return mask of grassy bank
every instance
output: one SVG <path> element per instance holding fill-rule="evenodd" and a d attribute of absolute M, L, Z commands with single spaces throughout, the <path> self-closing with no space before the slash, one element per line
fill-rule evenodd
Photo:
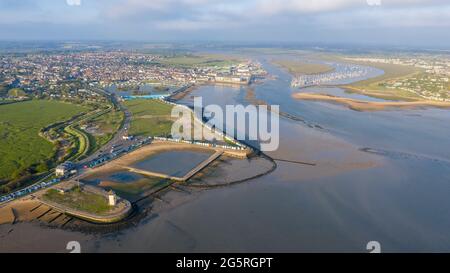
<path fill-rule="evenodd" d="M 273 63 L 284 68 L 288 70 L 290 74 L 297 75 L 304 74 L 309 75 L 325 73 L 329 72 L 334 71 L 334 68 L 330 66 L 324 64 L 308 63 L 298 61 L 288 60 L 274 60 Z"/>
<path fill-rule="evenodd" d="M 75 160 L 82 157 L 86 155 L 90 149 L 91 145 L 89 137 L 86 133 L 81 130 L 75 125 L 70 125 L 64 129 L 64 131 L 73 137 L 72 141 L 74 144 L 76 152 L 69 160 Z"/>

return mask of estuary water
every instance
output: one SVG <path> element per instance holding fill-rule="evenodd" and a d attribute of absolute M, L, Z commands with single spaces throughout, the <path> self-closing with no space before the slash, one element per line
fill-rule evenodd
<path fill-rule="evenodd" d="M 178 192 L 170 192 L 164 197 L 171 205 L 161 204 L 155 207 L 156 214 L 143 220 L 135 227 L 110 235 L 91 235 L 51 229 L 31 224 L 19 224 L 6 236 L 6 227 L 0 227 L 1 242 L 14 241 L 7 248 L 20 251 L 28 247 L 38 251 L 61 251 L 67 241 L 76 239 L 82 243 L 84 251 L 101 252 L 124 252 L 128 251 L 159 252 L 251 251 L 256 252 L 367 252 L 366 246 L 369 241 L 379 241 L 383 252 L 434 251 L 450 251 L 450 111 L 432 109 L 408 111 L 356 112 L 342 106 L 320 102 L 300 101 L 293 99 L 290 84 L 290 75 L 260 57 L 264 66 L 275 78 L 254 86 L 255 97 L 269 104 L 279 104 L 281 111 L 302 118 L 307 123 L 282 117 L 280 121 L 280 148 L 267 154 L 277 159 L 312 162 L 317 166 L 308 166 L 282 161 L 277 162 L 278 168 L 270 174 L 243 184 L 186 195 Z M 202 96 L 205 104 L 246 104 L 247 87 L 205 86 L 197 89 L 183 100 L 188 105 L 194 96 Z M 41 242 L 39 249 L 24 239 L 25 231 L 39 232 L 39 238 L 33 238 L 33 243 Z M 347 95 L 339 88 L 326 88 L 325 91 Z M 45 245 L 45 238 L 56 238 Z M 0 246 L 0 252 L 9 249 Z"/>

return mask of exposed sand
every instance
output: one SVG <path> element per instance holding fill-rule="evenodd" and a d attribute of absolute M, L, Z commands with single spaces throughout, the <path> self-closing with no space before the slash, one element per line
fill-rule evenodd
<path fill-rule="evenodd" d="M 30 221 L 38 217 L 47 210 L 49 209 L 48 207 L 41 205 L 39 201 L 32 197 L 27 197 L 21 199 L 15 200 L 1 207 L 0 208 L 0 224 L 11 224 L 17 222 Z"/>
<path fill-rule="evenodd" d="M 5 208 L 0 208 L 0 225 L 3 224 L 7 224 L 5 223 L 11 224 L 15 221 L 14 220 L 15 217 L 11 208 L 12 207 L 3 207 Z"/>
<path fill-rule="evenodd" d="M 321 101 L 327 102 L 336 103 L 346 106 L 350 109 L 357 111 L 382 111 L 392 109 L 413 109 L 434 107 L 435 108 L 450 108 L 450 102 L 427 101 L 427 100 L 420 101 L 402 102 L 393 101 L 383 102 L 375 102 L 359 100 L 334 96 L 325 94 L 301 93 L 297 93 L 292 95 L 293 98 L 302 100 Z"/>

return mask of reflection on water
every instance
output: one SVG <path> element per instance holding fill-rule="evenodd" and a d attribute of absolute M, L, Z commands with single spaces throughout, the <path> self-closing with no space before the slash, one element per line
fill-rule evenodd
<path fill-rule="evenodd" d="M 140 180 L 141 179 L 145 178 L 144 176 L 136 173 L 125 171 L 118 171 L 116 172 L 108 173 L 89 178 L 86 182 L 97 185 L 103 181 L 109 181 L 121 183 L 132 183 Z"/>
<path fill-rule="evenodd" d="M 212 153 L 201 152 L 197 151 L 166 151 L 149 157 L 134 164 L 133 163 L 133 167 L 144 170 L 154 172 L 166 174 L 173 176 L 181 177 L 185 175 L 199 164 L 207 159 Z"/>

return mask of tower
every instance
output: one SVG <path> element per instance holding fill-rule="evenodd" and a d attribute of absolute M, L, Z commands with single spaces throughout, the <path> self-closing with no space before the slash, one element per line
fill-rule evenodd
<path fill-rule="evenodd" d="M 111 189 L 108 193 L 108 198 L 110 207 L 111 206 L 116 206 L 117 200 L 117 198 L 115 194 Z"/>

